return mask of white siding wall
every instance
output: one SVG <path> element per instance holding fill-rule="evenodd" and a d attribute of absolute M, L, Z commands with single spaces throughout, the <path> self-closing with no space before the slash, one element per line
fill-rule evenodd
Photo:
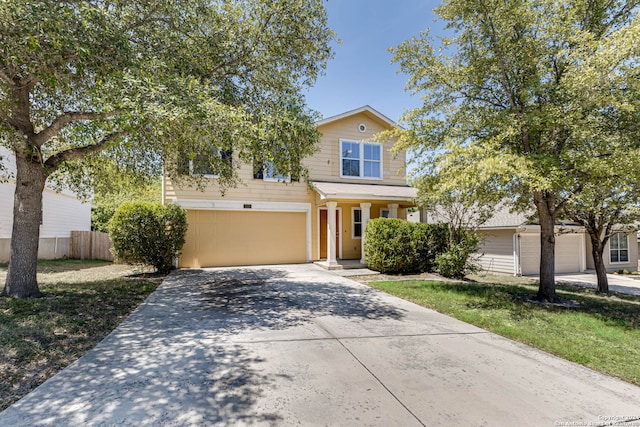
<path fill-rule="evenodd" d="M 8 149 L 0 145 L 0 161 L 4 169 L 0 168 L 1 172 L 0 171 L 0 176 L 10 176 L 14 174 L 16 169 L 15 163 L 15 159 L 12 152 Z"/>
<path fill-rule="evenodd" d="M 64 194 L 59 194 L 50 190 L 46 190 L 43 194 L 43 221 L 40 232 L 40 237 L 69 237 L 71 231 L 91 231 L 91 207 L 90 203 L 84 203 L 74 197 Z"/>
<path fill-rule="evenodd" d="M 91 228 L 91 205 L 88 203 L 83 203 L 76 198 L 65 194 L 56 193 L 51 190 L 45 189 L 43 196 L 43 221 L 40 230 L 40 238 L 57 237 L 70 237 L 71 230 L 84 231 L 89 231 Z M 13 195 L 15 188 L 14 182 L 0 183 L 0 238 L 10 238 L 13 219 Z"/>
<path fill-rule="evenodd" d="M 8 183 L 0 183 L 0 238 L 7 238 L 11 236 L 12 220 L 13 196 L 15 185 Z"/>
<path fill-rule="evenodd" d="M 483 270 L 494 272 L 498 272 L 514 274 L 513 238 L 514 230 L 492 230 L 488 231 L 481 231 L 483 241 L 479 250 L 480 257 L 479 262 Z"/>

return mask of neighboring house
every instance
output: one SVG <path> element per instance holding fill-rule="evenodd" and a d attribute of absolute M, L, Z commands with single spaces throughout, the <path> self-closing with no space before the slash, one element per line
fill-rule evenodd
<path fill-rule="evenodd" d="M 369 140 L 377 133 L 395 127 L 395 123 L 368 105 L 339 115 L 318 121 L 316 126 L 322 135 L 319 144 L 319 151 L 303 161 L 309 171 L 312 185 L 301 182 L 281 182 L 266 169 L 243 163 L 238 171 L 245 184 L 228 190 L 221 196 L 215 177 L 210 178 L 204 192 L 191 188 L 182 188 L 171 183 L 167 178 L 163 178 L 163 203 L 178 203 L 186 209 L 189 227 L 184 248 L 178 262 L 179 267 L 195 267 L 289 263 L 300 263 L 323 260 L 328 268 L 340 268 L 336 259 L 354 259 L 363 261 L 363 235 L 368 220 L 377 217 L 406 218 L 406 209 L 413 206 L 416 190 L 407 186 L 405 175 L 405 155 L 401 152 L 396 155 L 390 152 L 392 143 L 382 144 Z M 236 156 L 231 156 L 232 161 L 239 161 Z"/>
<path fill-rule="evenodd" d="M 71 231 L 89 231 L 91 227 L 91 205 L 80 201 L 73 192 L 67 191 L 58 192 L 46 187 L 43 193 L 43 205 L 40 230 L 40 237 L 38 257 L 42 259 L 54 259 L 68 257 L 71 253 Z M 0 262 L 8 262 L 10 254 L 10 247 L 13 219 L 13 203 L 15 187 L 15 181 L 12 177 L 15 173 L 15 163 L 12 153 L 4 147 L 0 147 L 0 156 L 6 169 L 0 173 Z"/>
<path fill-rule="evenodd" d="M 525 215 L 512 213 L 502 209 L 496 213 L 493 218 L 478 229 L 483 238 L 483 242 L 478 252 L 482 255 L 479 259 L 482 269 L 487 271 L 508 273 L 516 275 L 539 275 L 540 253 L 540 226 L 530 223 Z M 567 223 L 556 226 L 555 266 L 556 273 L 576 273 L 595 268 L 589 235 L 582 226 Z M 603 253 L 606 269 L 611 272 L 623 269 L 634 271 L 638 268 L 638 249 L 636 233 L 615 233 L 608 241 Z"/>

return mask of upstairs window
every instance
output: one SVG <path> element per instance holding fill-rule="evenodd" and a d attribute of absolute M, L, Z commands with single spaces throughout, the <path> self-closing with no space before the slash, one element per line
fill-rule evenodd
<path fill-rule="evenodd" d="M 612 235 L 610 239 L 610 259 L 611 263 L 624 263 L 629 261 L 629 249 L 628 240 L 626 234 L 620 232 Z"/>
<path fill-rule="evenodd" d="M 371 143 L 341 140 L 341 177 L 353 178 L 376 179 L 382 179 L 382 145 L 378 143 Z"/>
<path fill-rule="evenodd" d="M 291 182 L 291 176 L 276 173 L 276 171 L 274 163 L 270 161 L 265 161 L 263 164 L 263 175 L 262 179 L 265 181 L 280 182 Z"/>
<path fill-rule="evenodd" d="M 257 158 L 254 158 L 254 163 L 253 178 L 273 182 L 298 182 L 300 179 L 298 170 L 295 166 L 291 165 L 288 169 L 292 171 L 291 174 L 277 173 L 275 165 L 275 161 Z M 292 161 L 288 155 L 287 156 L 286 161 Z M 280 152 L 275 154 L 281 154 Z"/>
<path fill-rule="evenodd" d="M 215 147 L 211 147 L 215 158 L 209 154 L 200 153 L 190 158 L 185 156 L 181 161 L 179 168 L 179 173 L 186 175 L 193 175 L 202 176 L 210 178 L 218 178 L 220 175 L 220 171 L 224 168 L 230 167 L 232 163 L 232 150 L 220 150 Z M 220 159 L 218 161 L 215 157 Z"/>

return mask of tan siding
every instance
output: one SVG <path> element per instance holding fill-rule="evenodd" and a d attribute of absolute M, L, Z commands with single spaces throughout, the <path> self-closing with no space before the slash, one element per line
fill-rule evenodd
<path fill-rule="evenodd" d="M 341 204 L 338 206 L 342 207 L 343 218 L 342 225 L 342 234 L 343 238 L 342 243 L 342 259 L 361 259 L 361 239 L 359 238 L 354 239 L 352 236 L 353 234 L 353 208 L 360 208 L 359 204 Z"/>
<path fill-rule="evenodd" d="M 479 250 L 479 262 L 483 270 L 494 272 L 500 272 L 514 274 L 513 238 L 514 230 L 494 230 L 481 232 L 483 241 Z"/>
<path fill-rule="evenodd" d="M 406 185 L 404 152 L 395 155 L 389 151 L 393 143 L 386 143 L 383 150 L 383 180 L 375 180 L 340 178 L 340 139 L 360 140 L 372 138 L 375 134 L 388 129 L 388 125 L 368 113 L 365 112 L 318 127 L 322 134 L 317 153 L 303 161 L 309 169 L 312 180 L 357 183 L 393 185 Z M 195 188 L 175 186 L 169 179 L 164 178 L 164 187 L 163 202 L 169 203 L 176 199 L 212 199 L 270 201 L 309 201 L 310 191 L 305 183 L 276 183 L 253 179 L 253 165 L 241 163 L 238 172 L 241 183 L 235 188 L 227 189 L 223 197 L 215 179 L 210 179 L 202 192 Z M 360 123 L 367 125 L 367 130 L 364 134 L 357 130 Z M 236 156 L 233 161 L 239 162 Z"/>
<path fill-rule="evenodd" d="M 165 202 L 170 202 L 176 198 L 181 199 L 190 199 L 207 200 L 211 199 L 220 200 L 226 200 L 288 202 L 309 202 L 313 199 L 313 194 L 306 183 L 288 183 L 268 182 L 251 178 L 251 179 L 235 188 L 230 188 L 222 195 L 215 179 L 211 179 L 202 192 L 197 189 L 198 188 L 174 186 L 169 180 L 165 180 Z"/>
<path fill-rule="evenodd" d="M 383 147 L 383 180 L 340 178 L 340 139 L 360 141 L 371 139 L 378 133 L 388 129 L 386 124 L 372 118 L 365 112 L 317 127 L 322 134 L 320 145 L 320 151 L 310 158 L 306 159 L 305 163 L 309 169 L 312 180 L 321 181 L 329 181 L 372 184 L 399 185 L 406 185 L 405 156 L 403 151 L 396 156 L 390 152 L 393 142 L 385 143 Z M 359 132 L 358 127 L 359 123 L 364 123 L 368 129 L 363 133 Z"/>
<path fill-rule="evenodd" d="M 389 129 L 389 125 L 368 112 L 363 112 L 353 116 L 340 119 L 319 127 L 322 134 L 318 153 L 304 160 L 305 165 L 309 168 L 312 180 L 321 181 L 391 185 L 406 185 L 404 152 L 394 156 L 390 151 L 392 143 L 384 144 L 382 166 L 383 180 L 340 179 L 340 139 L 359 140 L 369 139 L 379 132 Z M 172 204 L 176 199 L 187 200 L 223 200 L 249 202 L 299 202 L 311 204 L 311 259 L 317 260 L 319 256 L 318 249 L 319 224 L 318 207 L 325 207 L 325 202 L 304 182 L 285 184 L 253 179 L 253 165 L 235 163 L 240 166 L 238 172 L 241 183 L 235 188 L 227 189 L 222 196 L 215 179 L 208 180 L 202 192 L 193 187 L 174 185 L 169 179 L 164 178 L 163 202 Z M 366 200 L 348 200 L 338 204 L 342 209 L 341 234 L 342 257 L 348 259 L 359 259 L 361 255 L 361 240 L 352 238 L 352 207 L 359 207 L 359 203 Z M 207 235 L 206 226 L 190 228 L 189 234 L 193 232 L 191 241 L 203 246 L 210 239 L 202 236 Z M 375 203 L 371 209 L 371 218 L 378 218 L 380 207 L 387 207 L 385 203 Z M 406 207 L 411 205 L 406 203 L 398 208 L 398 218 L 406 218 Z M 191 251 L 189 265 L 202 264 L 202 260 L 192 261 L 197 248 L 186 248 Z M 233 225 L 218 233 L 233 233 L 238 225 Z M 364 123 L 368 130 L 363 133 L 359 132 L 358 127 L 359 123 Z M 305 237 L 306 228 L 299 232 Z M 204 235 L 193 230 L 203 230 Z M 214 249 L 205 248 L 205 253 Z M 265 215 L 262 211 L 256 215 Z M 224 254 L 217 257 L 223 257 L 230 254 Z M 232 238 L 225 235 L 226 240 Z M 237 246 L 235 242 L 230 246 Z"/>

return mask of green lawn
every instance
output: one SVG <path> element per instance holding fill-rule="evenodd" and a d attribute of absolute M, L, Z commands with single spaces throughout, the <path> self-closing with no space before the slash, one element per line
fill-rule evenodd
<path fill-rule="evenodd" d="M 576 286 L 557 285 L 558 295 L 566 304 L 560 306 L 542 305 L 529 300 L 537 293 L 537 285 L 526 279 L 517 279 L 506 276 L 487 276 L 473 281 L 461 283 L 424 280 L 402 280 L 370 282 L 369 285 L 423 306 L 428 307 L 490 331 L 535 347 L 599 371 L 640 385 L 640 302 L 640 298 L 624 295 L 601 296 L 589 289 Z"/>
<path fill-rule="evenodd" d="M 136 273 L 130 267 L 99 261 L 58 260 L 40 262 L 38 268 L 38 279 L 44 298 L 20 300 L 0 297 L 0 412 L 61 369 L 67 366 L 92 348 L 108 334 L 157 287 L 162 278 Z M 4 287 L 7 265 L 0 263 L 0 285 Z"/>

